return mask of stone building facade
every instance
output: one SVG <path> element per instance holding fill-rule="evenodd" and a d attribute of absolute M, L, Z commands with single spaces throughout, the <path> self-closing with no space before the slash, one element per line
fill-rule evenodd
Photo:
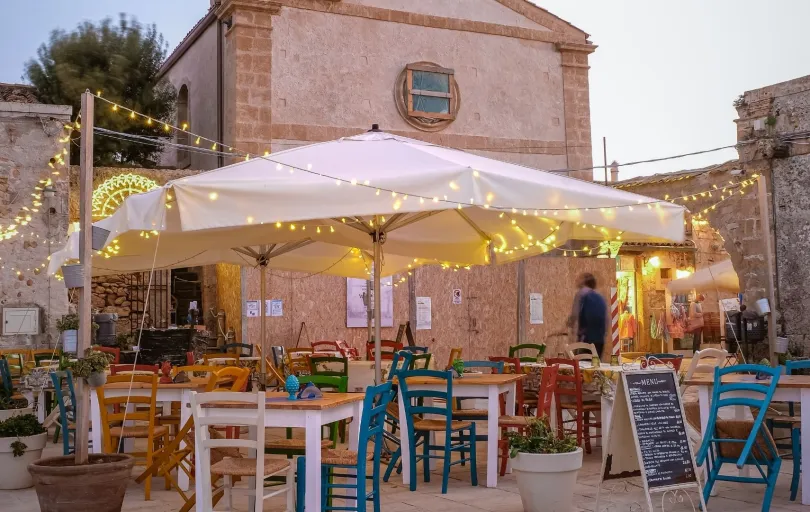
<path fill-rule="evenodd" d="M 0 84 L 0 314 L 8 308 L 36 308 L 39 322 L 38 334 L 31 335 L 0 335 L 0 348 L 13 346 L 44 347 L 52 346 L 58 337 L 54 322 L 68 311 L 68 294 L 62 282 L 48 277 L 45 268 L 49 254 L 59 249 L 66 240 L 68 225 L 68 173 L 57 156 L 66 150 L 64 125 L 70 122 L 72 107 L 39 104 L 31 87 L 13 84 Z M 43 189 L 48 179 L 52 182 L 53 192 L 44 193 Z M 18 234 L 6 238 L 12 230 Z"/>
<path fill-rule="evenodd" d="M 760 173 L 766 177 L 773 197 L 771 219 L 775 241 L 775 273 L 777 310 L 780 314 L 779 333 L 786 336 L 794 343 L 810 348 L 810 295 L 807 290 L 807 284 L 810 280 L 810 266 L 807 262 L 807 255 L 810 250 L 810 149 L 810 75 L 785 82 L 746 92 L 734 102 L 739 116 L 736 122 L 741 166 L 749 172 Z"/>

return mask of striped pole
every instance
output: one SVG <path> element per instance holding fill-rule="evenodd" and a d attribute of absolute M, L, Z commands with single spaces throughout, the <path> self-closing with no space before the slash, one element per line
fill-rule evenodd
<path fill-rule="evenodd" d="M 611 288 L 611 304 L 610 308 L 611 316 L 612 355 L 619 355 L 621 352 L 621 345 L 619 337 L 619 305 L 617 288 Z"/>

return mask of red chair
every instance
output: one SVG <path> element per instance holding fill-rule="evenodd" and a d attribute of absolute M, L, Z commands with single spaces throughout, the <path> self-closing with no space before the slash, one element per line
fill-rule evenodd
<path fill-rule="evenodd" d="M 333 352 L 340 353 L 341 351 L 339 344 L 335 341 L 315 341 L 310 344 L 314 352 Z"/>
<path fill-rule="evenodd" d="M 96 345 L 91 348 L 95 351 L 111 354 L 113 357 L 111 364 L 120 364 L 120 354 L 121 350 L 119 348 L 105 347 Z"/>
<path fill-rule="evenodd" d="M 127 364 L 114 364 L 110 366 L 111 375 L 115 375 L 124 372 L 148 372 L 156 374 L 159 373 L 159 365 L 149 365 Z"/>
<path fill-rule="evenodd" d="M 556 394 L 558 375 L 558 365 L 550 365 L 543 369 L 540 386 L 538 390 L 538 398 L 536 419 L 543 421 L 549 421 L 553 400 Z M 501 458 L 500 467 L 500 475 L 504 476 L 506 472 L 507 460 L 509 456 L 509 450 L 508 441 L 502 436 L 507 428 L 515 428 L 523 432 L 528 426 L 532 416 L 508 416 L 502 415 L 499 419 L 498 423 L 502 430 L 502 435 L 498 443 Z M 502 358 L 505 359 L 518 359 L 516 358 Z"/>
<path fill-rule="evenodd" d="M 584 440 L 585 453 L 591 454 L 591 439 L 601 438 L 601 401 L 584 401 L 582 387 L 583 381 L 578 363 L 575 359 L 550 358 L 545 361 L 549 365 L 559 365 L 556 390 L 557 416 L 557 424 L 560 435 L 576 433 L 577 446 L 582 446 Z M 573 418 L 563 421 L 563 413 L 565 409 Z M 592 427 L 600 429 L 600 434 L 592 435 L 590 431 Z M 574 427 L 566 427 L 569 423 L 574 423 Z"/>
<path fill-rule="evenodd" d="M 186 352 L 186 358 L 187 366 L 193 366 L 195 365 L 195 361 L 193 352 L 189 351 L 190 352 Z"/>
<path fill-rule="evenodd" d="M 380 356 L 381 360 L 392 361 L 395 353 L 403 349 L 403 344 L 392 340 L 381 340 L 381 351 Z M 375 342 L 368 342 L 366 356 L 367 360 L 375 360 Z"/>
<path fill-rule="evenodd" d="M 487 359 L 493 362 L 504 362 L 504 373 L 519 374 L 523 373 L 521 366 L 520 359 L 516 357 L 500 357 L 492 356 Z M 523 379 L 516 382 L 515 410 L 517 415 L 525 415 L 524 388 Z M 505 400 L 503 396 L 500 396 L 501 416 L 505 415 Z"/>

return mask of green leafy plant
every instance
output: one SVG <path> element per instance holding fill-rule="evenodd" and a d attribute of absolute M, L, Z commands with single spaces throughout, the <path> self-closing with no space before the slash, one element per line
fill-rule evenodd
<path fill-rule="evenodd" d="M 116 335 L 115 344 L 116 347 L 122 350 L 131 350 L 133 343 L 133 335 L 130 333 L 120 333 Z"/>
<path fill-rule="evenodd" d="M 114 356 L 110 354 L 89 349 L 85 353 L 85 357 L 69 364 L 75 377 L 88 378 L 90 374 L 104 372 L 109 366 Z"/>
<path fill-rule="evenodd" d="M 12 417 L 0 422 L 0 438 L 6 438 L 15 437 L 18 439 L 11 443 L 14 457 L 22 456 L 27 448 L 27 445 L 20 440 L 21 437 L 27 437 L 47 432 L 45 428 L 40 424 L 35 415 L 31 414 L 26 414 Z"/>
<path fill-rule="evenodd" d="M 69 330 L 79 330 L 79 316 L 76 314 L 68 314 L 57 320 L 56 325 L 57 329 L 61 332 Z"/>
<path fill-rule="evenodd" d="M 518 453 L 539 454 L 550 454 L 569 453 L 577 450 L 577 446 L 575 438 L 569 435 L 559 438 L 554 430 L 549 425 L 547 417 L 539 420 L 535 419 L 529 422 L 528 427 L 522 432 L 507 432 L 505 435 L 509 444 L 510 450 L 510 457 L 515 458 Z"/>

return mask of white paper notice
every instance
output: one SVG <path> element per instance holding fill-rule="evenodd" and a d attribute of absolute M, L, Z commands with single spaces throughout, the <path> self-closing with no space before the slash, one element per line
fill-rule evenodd
<path fill-rule="evenodd" d="M 454 305 L 458 305 L 462 304 L 462 290 L 460 289 L 453 289 L 452 298 L 452 302 Z"/>
<path fill-rule="evenodd" d="M 246 317 L 260 317 L 259 306 L 260 301 L 256 300 L 247 300 L 246 303 Z"/>
<path fill-rule="evenodd" d="M 431 330 L 431 297 L 416 297 L 416 330 Z"/>
<path fill-rule="evenodd" d="M 266 300 L 265 309 L 265 315 L 273 317 L 279 317 L 283 316 L 283 311 L 282 300 L 278 299 L 274 299 L 270 300 Z"/>
<path fill-rule="evenodd" d="M 543 298 L 542 294 L 536 293 L 530 293 L 530 324 L 544 324 L 543 313 Z"/>

